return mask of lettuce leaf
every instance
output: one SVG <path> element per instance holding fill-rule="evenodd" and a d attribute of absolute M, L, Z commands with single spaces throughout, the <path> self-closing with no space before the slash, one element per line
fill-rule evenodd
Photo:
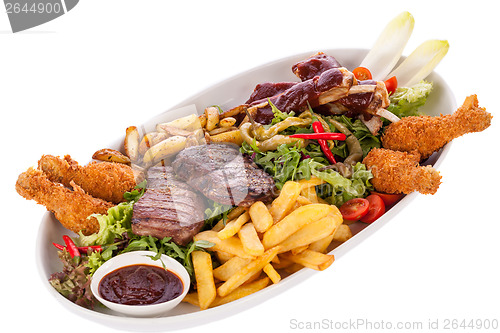
<path fill-rule="evenodd" d="M 310 160 L 309 164 L 312 175 L 313 175 L 327 182 L 328 183 L 317 187 L 317 191 L 320 197 L 324 199 L 329 203 L 338 206 L 340 206 L 347 201 L 354 198 L 359 198 L 366 197 L 373 188 L 369 180 L 373 177 L 372 172 L 368 170 L 364 164 L 358 162 L 357 164 L 353 166 L 353 173 L 351 179 L 347 179 L 332 169 L 320 170 L 324 166 L 319 163 Z"/>
<path fill-rule="evenodd" d="M 424 80 L 411 87 L 399 87 L 394 94 L 390 95 L 390 104 L 387 109 L 399 117 L 416 116 L 420 115 L 419 108 L 425 104 L 428 96 L 432 90 L 433 86 L 432 83 Z"/>
<path fill-rule="evenodd" d="M 115 238 L 123 238 L 123 234 L 129 232 L 133 208 L 133 201 L 129 202 L 124 202 L 112 207 L 107 211 L 107 215 L 97 214 L 92 214 L 91 217 L 95 217 L 99 223 L 99 232 L 86 236 L 83 233 L 79 232 L 79 237 L 74 240 L 78 246 L 105 245 L 113 243 Z"/>

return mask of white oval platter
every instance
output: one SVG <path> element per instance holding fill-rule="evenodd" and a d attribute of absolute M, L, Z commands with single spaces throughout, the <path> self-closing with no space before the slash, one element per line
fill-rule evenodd
<path fill-rule="evenodd" d="M 83 317 L 110 327 L 132 331 L 167 331 L 197 326 L 211 321 L 220 320 L 232 314 L 238 313 L 278 295 L 283 291 L 305 281 L 313 274 L 322 274 L 313 270 L 305 268 L 279 282 L 251 295 L 225 305 L 202 311 L 196 307 L 183 302 L 176 308 L 162 317 L 148 318 L 128 317 L 105 308 L 89 310 L 72 303 L 61 295 L 47 282 L 52 273 L 59 271 L 62 267 L 52 242 L 59 242 L 64 234 L 68 234 L 68 230 L 64 229 L 51 213 L 47 212 L 43 217 L 39 228 L 36 249 L 38 268 L 41 278 L 49 293 L 55 297 L 67 309 Z M 291 70 L 292 65 L 318 51 L 311 51 L 270 62 L 227 79 L 204 90 L 183 101 L 165 112 L 151 119 L 140 127 L 145 132 L 153 130 L 156 123 L 169 121 L 195 111 L 201 113 L 208 106 L 216 104 L 226 109 L 239 105 L 245 101 L 259 82 L 297 81 Z M 338 259 L 389 221 L 397 217 L 398 212 L 408 205 L 419 193 L 413 193 L 406 196 L 374 223 L 368 225 L 359 223 L 351 225 L 354 236 L 330 252 Z M 455 97 L 442 77 L 434 72 L 426 79 L 433 82 L 434 88 L 425 105 L 421 110 L 428 115 L 451 114 L 456 108 Z M 358 66 L 367 51 L 363 49 L 329 49 L 321 51 L 334 57 L 347 69 L 351 70 Z M 437 169 L 451 147 L 449 143 L 441 150 L 426 161 Z M 123 138 L 120 138 L 108 148 L 121 149 Z"/>

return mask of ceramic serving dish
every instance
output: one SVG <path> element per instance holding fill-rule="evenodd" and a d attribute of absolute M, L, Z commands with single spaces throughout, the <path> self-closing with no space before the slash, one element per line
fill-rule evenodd
<path fill-rule="evenodd" d="M 139 318 L 127 316 L 106 308 L 86 309 L 69 301 L 61 295 L 49 284 L 48 279 L 51 274 L 61 269 L 61 264 L 51 243 L 60 240 L 63 234 L 69 233 L 60 224 L 51 213 L 46 213 L 43 217 L 39 228 L 36 252 L 40 275 L 50 294 L 58 299 L 66 309 L 88 319 L 114 328 L 137 331 L 171 330 L 190 327 L 225 318 L 229 315 L 237 313 L 263 302 L 300 283 L 307 283 L 307 278 L 314 274 L 322 274 L 313 270 L 305 268 L 284 279 L 277 284 L 271 285 L 256 293 L 228 304 L 202 311 L 196 307 L 183 302 L 170 311 L 156 318 Z M 269 81 L 273 82 L 297 80 L 290 69 L 293 64 L 317 52 L 311 51 L 270 62 L 229 78 L 201 91 L 176 105 L 169 110 L 138 126 L 145 132 L 153 130 L 158 122 L 170 121 L 194 112 L 201 113 L 207 106 L 218 104 L 225 110 L 238 105 L 246 100 L 258 83 Z M 337 259 L 368 237 L 392 219 L 397 218 L 397 214 L 419 194 L 413 193 L 406 196 L 374 223 L 369 225 L 360 223 L 351 225 L 354 237 L 331 251 Z M 434 72 L 426 79 L 433 82 L 434 88 L 425 105 L 421 110 L 428 115 L 451 114 L 456 108 L 455 98 L 442 77 Z M 345 67 L 351 70 L 357 67 L 368 51 L 361 49 L 330 49 L 321 51 L 333 56 Z M 450 143 L 426 161 L 437 169 L 450 148 Z M 108 147 L 121 150 L 123 138 L 117 138 L 116 142 Z"/>

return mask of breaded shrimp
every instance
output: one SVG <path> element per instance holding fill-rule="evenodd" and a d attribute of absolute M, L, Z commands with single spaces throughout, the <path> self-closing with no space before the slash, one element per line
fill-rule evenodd
<path fill-rule="evenodd" d="M 58 182 L 68 187 L 72 181 L 87 193 L 92 196 L 98 198 L 114 203 L 119 203 L 124 201 L 123 194 L 128 191 L 132 190 L 136 184 L 135 176 L 132 168 L 124 164 L 105 162 L 100 163 L 94 162 L 81 166 L 67 154 L 63 159 L 49 155 L 44 155 L 38 162 L 39 169 L 43 171 L 51 181 Z"/>
<path fill-rule="evenodd" d="M 434 152 L 440 149 L 447 143 L 454 139 L 467 133 L 482 131 L 491 125 L 492 116 L 483 108 L 478 107 L 477 95 L 471 95 L 465 99 L 463 105 L 456 110 L 453 114 L 436 117 L 426 116 L 416 116 L 406 117 L 397 122 L 391 124 L 387 127 L 381 140 L 384 148 L 393 150 L 411 152 L 416 150 L 421 156 L 421 161 L 427 158 Z"/>
<path fill-rule="evenodd" d="M 381 192 L 393 194 L 401 193 L 408 194 L 414 191 L 417 191 L 423 194 L 434 194 L 437 190 L 441 182 L 441 177 L 438 171 L 430 166 L 419 166 L 420 155 L 416 153 L 399 152 L 381 148 L 373 148 L 364 159 L 363 162 L 372 173 L 374 177 L 370 180 L 375 189 Z"/>
<path fill-rule="evenodd" d="M 32 168 L 19 175 L 16 185 L 16 190 L 20 195 L 29 200 L 34 200 L 38 203 L 44 205 L 48 210 L 53 212 L 62 225 L 66 228 L 76 233 L 80 231 L 86 235 L 88 235 L 99 231 L 99 223 L 95 217 L 89 217 L 93 214 L 106 214 L 108 209 L 115 205 L 100 199 L 95 198 L 85 193 L 82 189 L 71 181 L 73 190 L 67 188 L 60 184 L 50 181 L 47 176 L 40 170 Z"/>

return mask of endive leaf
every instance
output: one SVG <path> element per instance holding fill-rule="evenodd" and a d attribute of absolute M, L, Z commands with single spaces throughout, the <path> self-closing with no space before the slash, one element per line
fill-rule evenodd
<path fill-rule="evenodd" d="M 403 12 L 393 19 L 385 28 L 372 48 L 368 53 L 360 65 L 369 69 L 374 80 L 383 80 L 394 67 L 399 60 L 405 46 L 412 33 L 414 25 L 414 17 L 408 12 Z"/>
<path fill-rule="evenodd" d="M 414 51 L 393 71 L 386 77 L 388 78 L 396 75 L 399 87 L 409 87 L 418 83 L 429 75 L 449 50 L 449 43 L 445 40 L 430 40 L 423 43 Z"/>

